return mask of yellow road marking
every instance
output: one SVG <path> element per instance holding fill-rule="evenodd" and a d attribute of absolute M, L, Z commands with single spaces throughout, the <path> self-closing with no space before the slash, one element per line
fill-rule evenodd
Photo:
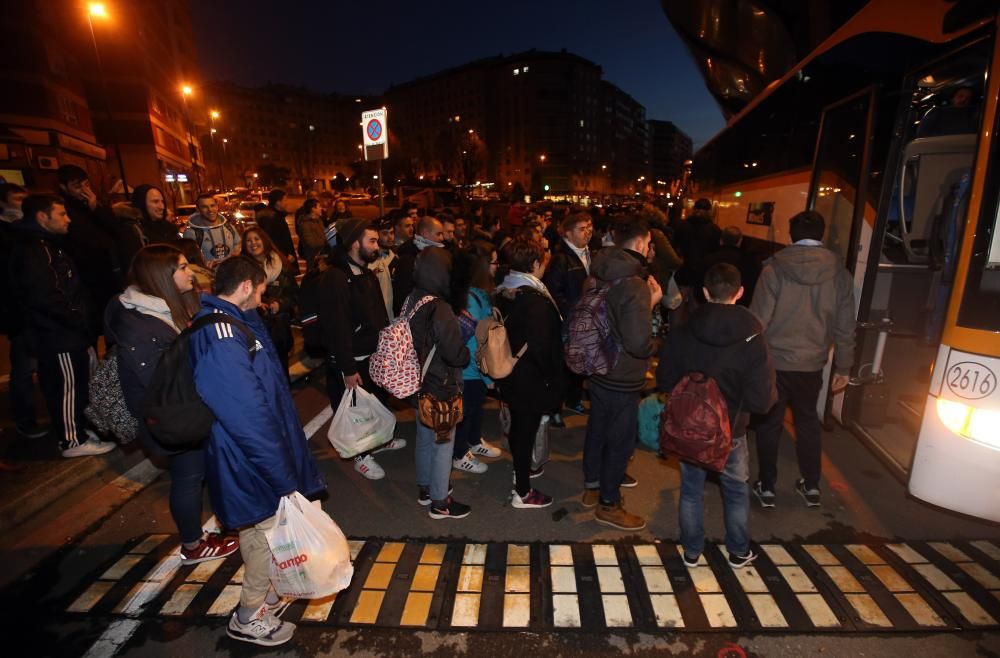
<path fill-rule="evenodd" d="M 379 611 L 385 595 L 385 591 L 375 590 L 363 590 L 360 594 L 356 605 L 350 619 L 351 623 L 366 624 L 374 624 L 377 619 Z"/>
<path fill-rule="evenodd" d="M 376 559 L 376 562 L 385 562 L 394 563 L 398 561 L 405 546 L 405 543 L 401 542 L 386 542 L 382 547 Z"/>
<path fill-rule="evenodd" d="M 530 546 L 526 545 L 509 544 L 508 546 L 507 557 L 507 565 L 530 565 Z"/>
<path fill-rule="evenodd" d="M 820 545 L 803 545 L 803 548 L 806 550 L 816 563 L 822 566 L 831 566 L 840 564 L 839 560 L 834 556 L 832 554 L 826 546 Z"/>
<path fill-rule="evenodd" d="M 478 623 L 480 599 L 480 594 L 473 594 L 461 593 L 456 595 L 452 615 L 452 626 L 461 627 L 475 627 Z"/>
<path fill-rule="evenodd" d="M 881 565 L 886 564 L 885 560 L 878 555 L 873 549 L 865 545 L 852 544 L 845 547 L 865 565 Z"/>
<path fill-rule="evenodd" d="M 484 566 L 478 565 L 462 565 L 460 570 L 457 591 L 464 592 L 481 592 L 484 575 Z"/>
<path fill-rule="evenodd" d="M 433 597 L 433 593 L 427 592 L 419 592 L 411 591 L 408 595 L 404 607 L 400 622 L 400 626 L 424 626 L 426 625 Z"/>
<path fill-rule="evenodd" d="M 508 566 L 505 579 L 505 592 L 510 593 L 530 593 L 530 566 Z"/>

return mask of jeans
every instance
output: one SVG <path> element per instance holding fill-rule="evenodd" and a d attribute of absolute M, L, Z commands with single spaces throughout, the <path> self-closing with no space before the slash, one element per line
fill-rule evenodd
<path fill-rule="evenodd" d="M 35 426 L 37 422 L 34 398 L 34 385 L 32 376 L 37 368 L 37 363 L 28 350 L 27 339 L 23 333 L 10 338 L 10 369 L 9 392 L 13 416 L 16 426 L 20 428 L 29 429 Z"/>
<path fill-rule="evenodd" d="M 418 487 L 429 489 L 429 494 L 433 503 L 443 503 L 448 497 L 448 488 L 450 472 L 452 468 L 452 455 L 455 430 L 452 430 L 448 441 L 444 443 L 435 443 L 436 434 L 434 430 L 424 425 L 417 419 L 416 424 L 416 447 L 415 451 L 416 479 Z"/>
<path fill-rule="evenodd" d="M 620 500 L 619 487 L 624 477 L 628 461 L 636 445 L 638 430 L 638 405 L 640 395 L 639 391 L 621 392 L 605 388 L 591 380 L 590 385 L 591 407 L 584 447 L 583 465 L 584 469 L 584 484 L 586 488 L 600 488 L 601 502 L 615 504 Z"/>
<path fill-rule="evenodd" d="M 245 527 L 239 531 L 240 551 L 245 567 L 239 606 L 254 610 L 264 604 L 268 591 L 271 587 L 269 571 L 273 555 L 266 538 L 266 532 L 272 528 L 276 519 L 275 515 L 254 525 Z"/>
<path fill-rule="evenodd" d="M 202 491 L 205 478 L 205 449 L 195 449 L 168 456 L 168 466 L 170 477 L 169 503 L 171 515 L 177 527 L 182 543 L 192 543 L 198 541 L 202 535 L 201 517 L 203 496 Z"/>
<path fill-rule="evenodd" d="M 515 477 L 515 489 L 519 496 L 525 497 L 531 489 L 530 474 L 533 450 L 540 423 L 543 414 L 524 410 L 513 406 L 510 408 L 511 418 L 511 424 L 508 436 L 508 443 L 511 451 Z"/>
<path fill-rule="evenodd" d="M 485 383 L 479 379 L 469 379 L 464 382 L 463 393 L 463 419 L 456 429 L 453 453 L 453 459 L 461 459 L 472 445 L 479 445 L 482 430 L 483 412 L 483 406 L 485 402 L 487 389 Z"/>
<path fill-rule="evenodd" d="M 749 514 L 749 461 L 746 437 L 733 438 L 732 451 L 719 478 L 723 501 L 724 518 L 726 531 L 725 540 L 727 551 L 732 555 L 744 556 L 750 549 L 748 524 Z M 692 558 L 701 555 L 704 549 L 704 492 L 707 469 L 681 461 L 681 485 L 679 505 L 680 539 L 686 555 Z"/>
<path fill-rule="evenodd" d="M 822 383 L 822 371 L 803 372 L 777 371 L 776 375 L 777 401 L 768 413 L 764 415 L 758 423 L 756 436 L 759 476 L 763 488 L 773 492 L 777 478 L 777 465 L 779 444 L 784 428 L 785 407 L 791 405 L 796 436 L 796 449 L 800 472 L 807 489 L 818 489 L 821 472 L 821 426 L 816 406 Z"/>

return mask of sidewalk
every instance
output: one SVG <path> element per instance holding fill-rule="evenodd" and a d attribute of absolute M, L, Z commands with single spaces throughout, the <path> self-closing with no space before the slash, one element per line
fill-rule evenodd
<path fill-rule="evenodd" d="M 137 440 L 105 455 L 67 459 L 61 457 L 54 441 L 48 437 L 32 439 L 17 435 L 10 418 L 6 379 L 0 383 L 0 407 L 3 411 L 2 436 L 0 440 L 0 454 L 11 470 L 0 470 L 0 536 L 4 536 L 66 496 L 82 499 L 125 474 L 138 465 L 147 460 Z M 304 356 L 297 340 L 289 370 L 293 383 L 303 378 L 323 362 Z M 44 402 L 39 397 L 38 410 L 44 410 Z"/>

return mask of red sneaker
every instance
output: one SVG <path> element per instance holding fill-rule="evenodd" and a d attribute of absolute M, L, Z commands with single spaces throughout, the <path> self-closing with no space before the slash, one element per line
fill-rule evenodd
<path fill-rule="evenodd" d="M 235 537 L 224 537 L 218 534 L 208 534 L 194 549 L 187 549 L 182 544 L 180 552 L 182 565 L 189 565 L 211 560 L 224 558 L 239 550 L 239 540 Z"/>

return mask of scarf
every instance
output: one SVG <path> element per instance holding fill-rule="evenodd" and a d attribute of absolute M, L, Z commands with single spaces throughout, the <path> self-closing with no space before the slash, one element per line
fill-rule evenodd
<path fill-rule="evenodd" d="M 443 247 L 445 246 L 441 243 L 430 240 L 422 236 L 423 235 L 416 234 L 413 239 L 414 239 L 414 243 L 418 250 L 421 251 L 429 247 Z"/>
<path fill-rule="evenodd" d="M 558 307 L 544 283 L 532 274 L 511 270 L 505 277 L 502 283 L 498 286 L 498 290 L 503 289 L 507 289 L 512 290 L 523 287 L 527 287 L 532 288 L 542 293 L 549 301 L 556 310 L 562 320 L 561 313 L 558 312 Z"/>
<path fill-rule="evenodd" d="M 130 286 L 119 296 L 119 300 L 126 309 L 135 310 L 143 314 L 160 319 L 176 331 L 178 330 L 166 301 L 162 298 L 144 293 L 137 286 Z"/>
<path fill-rule="evenodd" d="M 588 247 L 579 248 L 574 245 L 567 239 L 563 238 L 565 245 L 576 254 L 581 261 L 588 275 L 590 274 L 591 256 Z"/>
<path fill-rule="evenodd" d="M 280 257 L 275 252 L 271 252 L 262 264 L 264 268 L 266 276 L 266 283 L 269 285 L 273 283 L 280 276 L 282 269 L 282 262 Z"/>

